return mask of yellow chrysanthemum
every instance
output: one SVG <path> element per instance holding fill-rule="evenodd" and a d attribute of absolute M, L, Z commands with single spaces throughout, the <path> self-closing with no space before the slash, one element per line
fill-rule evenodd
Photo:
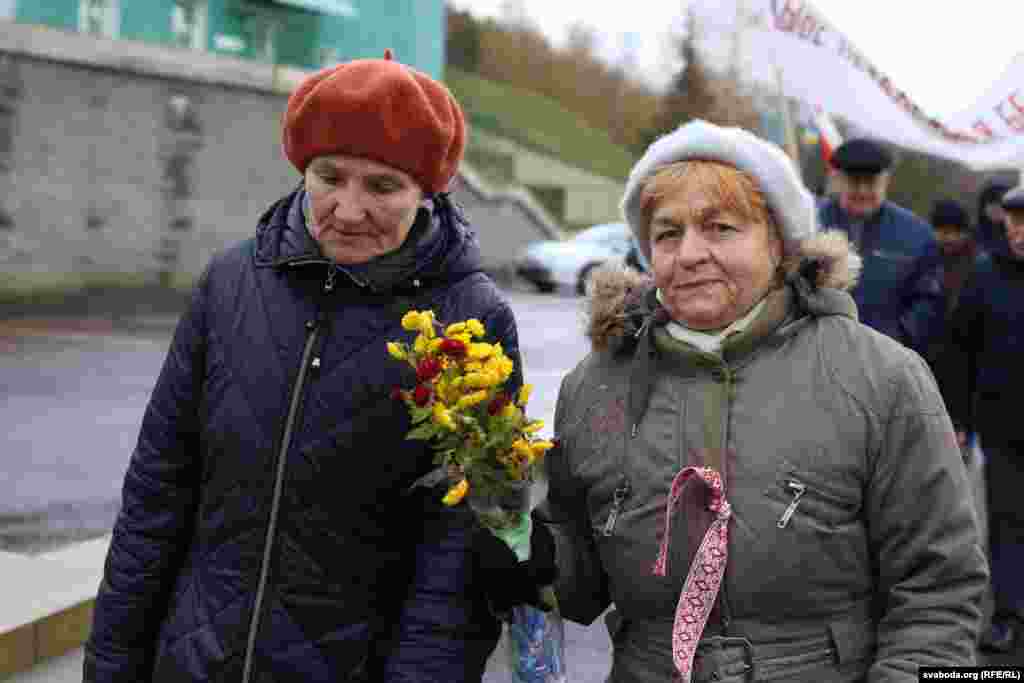
<path fill-rule="evenodd" d="M 436 338 L 434 311 L 425 311 L 420 314 L 419 321 L 419 328 L 420 333 L 430 339 Z"/>
<path fill-rule="evenodd" d="M 543 420 L 535 420 L 523 428 L 522 432 L 529 434 L 535 433 L 543 428 L 544 424 Z"/>
<path fill-rule="evenodd" d="M 468 357 L 473 360 L 485 360 L 489 358 L 493 355 L 495 350 L 493 345 L 485 343 L 473 343 L 469 345 L 468 353 Z"/>
<path fill-rule="evenodd" d="M 500 383 L 500 377 L 496 374 L 492 372 L 482 371 L 470 373 L 466 375 L 463 385 L 471 389 L 483 389 L 493 387 Z"/>
<path fill-rule="evenodd" d="M 554 447 L 553 442 L 546 440 L 532 442 L 531 447 L 534 459 L 542 457 L 546 452 Z"/>
<path fill-rule="evenodd" d="M 471 342 L 471 335 L 467 332 L 464 332 L 453 335 L 449 338 L 460 341 L 468 347 Z"/>
<path fill-rule="evenodd" d="M 467 493 L 469 488 L 469 480 L 463 479 L 449 490 L 443 498 L 442 501 L 444 505 L 451 506 L 458 504 L 463 499 Z"/>
<path fill-rule="evenodd" d="M 420 321 L 420 315 L 418 311 L 409 311 L 402 317 L 401 324 L 403 329 L 409 331 L 415 331 L 419 329 Z"/>
<path fill-rule="evenodd" d="M 529 462 L 533 460 L 533 452 L 529 443 L 522 439 L 518 439 L 512 443 L 513 450 L 522 458 Z"/>
<path fill-rule="evenodd" d="M 500 363 L 500 372 L 503 381 L 507 380 L 511 375 L 514 369 L 514 362 L 510 358 L 502 356 Z"/>
<path fill-rule="evenodd" d="M 441 345 L 445 340 L 441 338 L 436 338 L 431 340 L 428 346 L 429 352 L 436 353 L 439 349 Z"/>
<path fill-rule="evenodd" d="M 436 394 L 442 403 L 447 405 L 452 403 L 451 396 L 451 387 L 449 382 L 442 378 L 442 379 L 437 380 L 435 387 Z"/>
<path fill-rule="evenodd" d="M 407 354 L 402 345 L 394 342 L 388 342 L 387 347 L 388 353 L 394 358 L 398 360 L 407 360 Z"/>
<path fill-rule="evenodd" d="M 514 421 L 519 419 L 521 412 L 519 408 L 515 404 L 510 402 L 504 407 L 500 413 L 501 417 Z"/>
<path fill-rule="evenodd" d="M 441 402 L 437 402 L 434 404 L 432 416 L 435 423 L 445 427 L 452 431 L 456 431 L 456 426 L 449 409 Z"/>
<path fill-rule="evenodd" d="M 476 319 L 471 319 L 466 322 L 466 327 L 474 337 L 482 337 L 485 335 L 485 331 L 484 327 L 480 321 Z"/>
<path fill-rule="evenodd" d="M 445 336 L 449 337 L 453 337 L 466 331 L 467 327 L 467 323 L 463 322 L 455 323 L 448 326 L 445 331 Z"/>
<path fill-rule="evenodd" d="M 519 406 L 526 406 L 532 393 L 533 388 L 531 384 L 524 384 L 520 389 L 517 402 Z"/>
<path fill-rule="evenodd" d="M 430 339 L 421 333 L 416 339 L 413 346 L 414 353 L 421 355 L 427 353 L 429 348 Z"/>
<path fill-rule="evenodd" d="M 473 373 L 482 371 L 484 367 L 482 363 L 474 361 L 470 361 L 465 364 L 464 368 L 467 374 L 469 373 Z"/>
<path fill-rule="evenodd" d="M 456 408 L 459 409 L 465 409 L 476 405 L 487 399 L 489 393 L 485 390 L 480 390 L 466 395 L 459 399 Z"/>
<path fill-rule="evenodd" d="M 495 358 L 491 357 L 484 362 L 483 367 L 483 372 L 493 373 L 497 375 L 501 375 L 501 366 L 500 359 Z"/>

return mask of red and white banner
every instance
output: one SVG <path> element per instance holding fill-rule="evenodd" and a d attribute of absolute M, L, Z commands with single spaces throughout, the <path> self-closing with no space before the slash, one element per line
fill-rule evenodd
<path fill-rule="evenodd" d="M 804 0 L 757 0 L 753 3 L 767 21 L 750 33 L 750 47 L 760 56 L 775 63 L 779 69 L 781 86 L 787 95 L 822 108 L 895 145 L 958 161 L 975 170 L 1021 170 L 1024 166 L 1024 57 L 1014 62 L 977 102 L 965 107 L 960 114 L 942 120 L 929 116 L 856 48 L 845 35 L 832 26 L 811 3 Z M 922 49 L 939 47 L 925 42 Z"/>

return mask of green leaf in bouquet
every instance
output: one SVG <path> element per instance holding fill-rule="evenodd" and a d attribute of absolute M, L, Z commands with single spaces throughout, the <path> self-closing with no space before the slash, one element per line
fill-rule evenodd
<path fill-rule="evenodd" d="M 437 434 L 439 426 L 432 422 L 427 422 L 409 431 L 406 437 L 407 440 L 428 440 Z"/>
<path fill-rule="evenodd" d="M 432 407 L 421 407 L 413 405 L 410 410 L 410 414 L 413 424 L 418 424 L 431 417 L 432 415 Z"/>

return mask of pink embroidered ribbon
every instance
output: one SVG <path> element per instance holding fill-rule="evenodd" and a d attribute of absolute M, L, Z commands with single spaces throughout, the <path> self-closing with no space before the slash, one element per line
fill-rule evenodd
<path fill-rule="evenodd" d="M 724 496 L 722 480 L 718 472 L 709 468 L 687 467 L 678 473 L 673 481 L 666 507 L 665 531 L 653 570 L 654 575 L 665 576 L 672 514 L 682 494 L 686 481 L 695 475 L 711 488 L 709 509 L 717 515 L 707 530 L 691 565 L 677 605 L 672 634 L 673 661 L 684 682 L 691 680 L 693 660 L 702 634 L 724 579 L 728 548 L 728 524 L 732 509 Z"/>

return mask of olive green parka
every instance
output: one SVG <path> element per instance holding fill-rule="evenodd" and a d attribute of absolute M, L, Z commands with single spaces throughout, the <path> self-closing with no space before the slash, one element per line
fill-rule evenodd
<path fill-rule="evenodd" d="M 666 500 L 673 477 L 686 465 L 712 466 L 724 475 L 726 496 L 733 509 L 726 576 L 695 661 L 693 681 L 916 682 L 918 666 L 973 665 L 980 599 L 988 578 L 965 470 L 949 418 L 929 369 L 916 353 L 859 323 L 848 289 L 855 282 L 858 259 L 842 235 L 824 232 L 804 242 L 790 272 L 746 331 L 726 340 L 721 354 L 707 354 L 670 336 L 650 279 L 609 269 L 594 278 L 588 332 L 593 351 L 562 381 L 554 427 L 559 446 L 547 455 L 548 502 L 543 511 L 556 535 L 561 576 L 556 590 L 566 618 L 587 624 L 615 603 L 613 683 L 647 683 L 672 680 L 671 633 L 677 602 L 694 553 L 711 519 L 702 482 L 691 479 L 672 519 L 667 576 L 651 573 L 665 525 Z"/>

